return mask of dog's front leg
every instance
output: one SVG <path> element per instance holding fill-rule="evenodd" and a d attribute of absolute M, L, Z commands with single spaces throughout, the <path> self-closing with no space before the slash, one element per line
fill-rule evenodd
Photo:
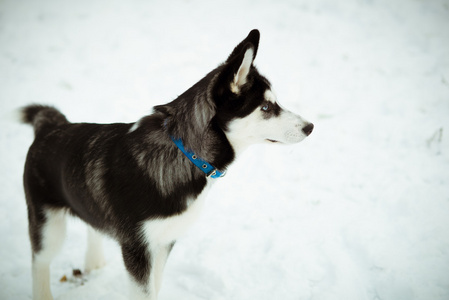
<path fill-rule="evenodd" d="M 154 267 L 155 255 L 151 248 L 145 243 L 136 238 L 121 244 L 122 253 L 126 269 L 129 273 L 131 278 L 130 293 L 130 299 L 135 300 L 156 300 L 157 296 Z"/>
<path fill-rule="evenodd" d="M 156 292 L 158 295 L 162 284 L 163 270 L 164 270 L 167 259 L 175 243 L 174 241 L 173 243 L 166 245 L 158 247 L 157 253 L 155 253 L 154 267 L 154 271 L 155 283 Z"/>

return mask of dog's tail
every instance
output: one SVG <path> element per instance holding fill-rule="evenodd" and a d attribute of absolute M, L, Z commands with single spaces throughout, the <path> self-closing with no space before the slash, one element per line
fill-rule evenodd
<path fill-rule="evenodd" d="M 20 110 L 21 116 L 21 121 L 24 123 L 33 125 L 35 135 L 45 129 L 49 129 L 53 127 L 70 123 L 63 114 L 53 107 L 49 106 L 33 104 L 24 107 Z"/>

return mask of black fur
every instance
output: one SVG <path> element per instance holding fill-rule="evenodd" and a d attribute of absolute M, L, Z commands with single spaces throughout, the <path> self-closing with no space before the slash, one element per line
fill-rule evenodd
<path fill-rule="evenodd" d="M 263 105 L 265 92 L 270 86 L 268 80 L 262 76 L 252 64 L 244 84 L 240 86 L 238 92 L 232 91 L 231 85 L 248 49 L 253 48 L 253 59 L 257 53 L 260 34 L 254 29 L 233 51 L 226 61 L 211 72 L 172 102 L 154 107 L 154 113 L 144 117 L 134 124 L 103 124 L 71 123 L 57 110 L 51 106 L 31 105 L 22 109 L 23 122 L 34 125 L 35 139 L 29 150 L 25 165 L 24 185 L 28 208 L 30 238 L 34 255 L 42 251 L 42 229 L 47 221 L 46 211 L 63 209 L 80 218 L 98 230 L 110 235 L 120 243 L 127 271 L 149 296 L 155 293 L 145 284 L 152 271 L 152 259 L 154 255 L 148 246 L 149 241 L 142 237 L 141 227 L 144 220 L 163 219 L 182 214 L 204 189 L 207 183 L 204 173 L 194 166 L 172 141 L 169 137 L 181 138 L 185 146 L 220 170 L 225 170 L 234 160 L 236 154 L 225 133 L 230 122 L 236 118 L 243 118 Z M 279 115 L 281 108 L 275 104 L 266 116 Z M 163 246 L 168 255 L 175 241 Z"/>
<path fill-rule="evenodd" d="M 225 170 L 235 158 L 235 153 L 225 134 L 229 122 L 235 118 L 241 118 L 249 114 L 262 104 L 264 91 L 269 87 L 269 83 L 252 65 L 246 83 L 237 95 L 230 90 L 230 84 L 242 62 L 246 49 L 253 48 L 256 57 L 260 33 L 254 29 L 233 51 L 226 61 L 173 101 L 154 108 L 154 113 L 139 120 L 137 124 L 107 124 L 69 123 L 63 114 L 53 107 L 38 105 L 29 105 L 22 110 L 23 122 L 34 125 L 35 139 L 29 150 L 25 165 L 24 186 L 28 206 L 29 224 L 33 255 L 42 249 L 42 227 L 46 221 L 45 211 L 52 209 L 65 209 L 97 229 L 112 236 L 120 243 L 127 270 L 143 286 L 151 271 L 151 254 L 141 236 L 140 227 L 143 221 L 157 218 L 161 219 L 180 214 L 188 208 L 188 199 L 195 199 L 203 190 L 207 182 L 205 175 L 192 164 L 171 141 L 170 136 L 181 138 L 187 147 L 219 169 Z"/>
<path fill-rule="evenodd" d="M 51 127 L 68 123 L 67 119 L 56 109 L 52 107 L 48 106 L 38 105 L 30 105 L 22 109 L 22 122 L 33 125 L 36 134 L 41 131 L 42 127 L 51 126 Z"/>
<path fill-rule="evenodd" d="M 248 46 L 249 45 L 253 47 L 254 48 L 254 52 L 253 57 L 255 58 L 257 54 L 260 37 L 260 32 L 255 29 L 251 31 L 250 32 L 246 38 L 239 44 L 235 47 L 233 51 L 228 58 L 226 62 L 228 63 L 233 59 L 234 59 L 244 52 L 244 51 Z"/>

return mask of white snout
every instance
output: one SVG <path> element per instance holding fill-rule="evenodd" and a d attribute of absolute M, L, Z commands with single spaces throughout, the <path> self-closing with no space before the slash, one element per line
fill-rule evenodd
<path fill-rule="evenodd" d="M 283 109 L 279 115 L 268 118 L 265 118 L 261 110 L 257 109 L 252 113 L 244 118 L 238 118 L 230 122 L 226 134 L 229 141 L 236 151 L 242 150 L 252 144 L 268 142 L 269 143 L 293 144 L 301 141 L 310 134 L 313 129 L 313 124 L 303 119 L 299 116 L 287 110 Z"/>
<path fill-rule="evenodd" d="M 266 139 L 270 142 L 278 142 L 286 144 L 292 144 L 297 143 L 301 141 L 310 134 L 313 129 L 313 124 L 305 120 L 298 115 L 284 109 L 279 116 L 267 120 L 269 128 L 266 133 L 267 137 Z"/>

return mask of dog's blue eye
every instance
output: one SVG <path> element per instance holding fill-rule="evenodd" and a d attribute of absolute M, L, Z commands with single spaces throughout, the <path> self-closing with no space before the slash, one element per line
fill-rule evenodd
<path fill-rule="evenodd" d="M 262 110 L 266 112 L 267 111 L 269 111 L 270 106 L 268 105 L 270 104 L 265 104 L 262 108 Z"/>

